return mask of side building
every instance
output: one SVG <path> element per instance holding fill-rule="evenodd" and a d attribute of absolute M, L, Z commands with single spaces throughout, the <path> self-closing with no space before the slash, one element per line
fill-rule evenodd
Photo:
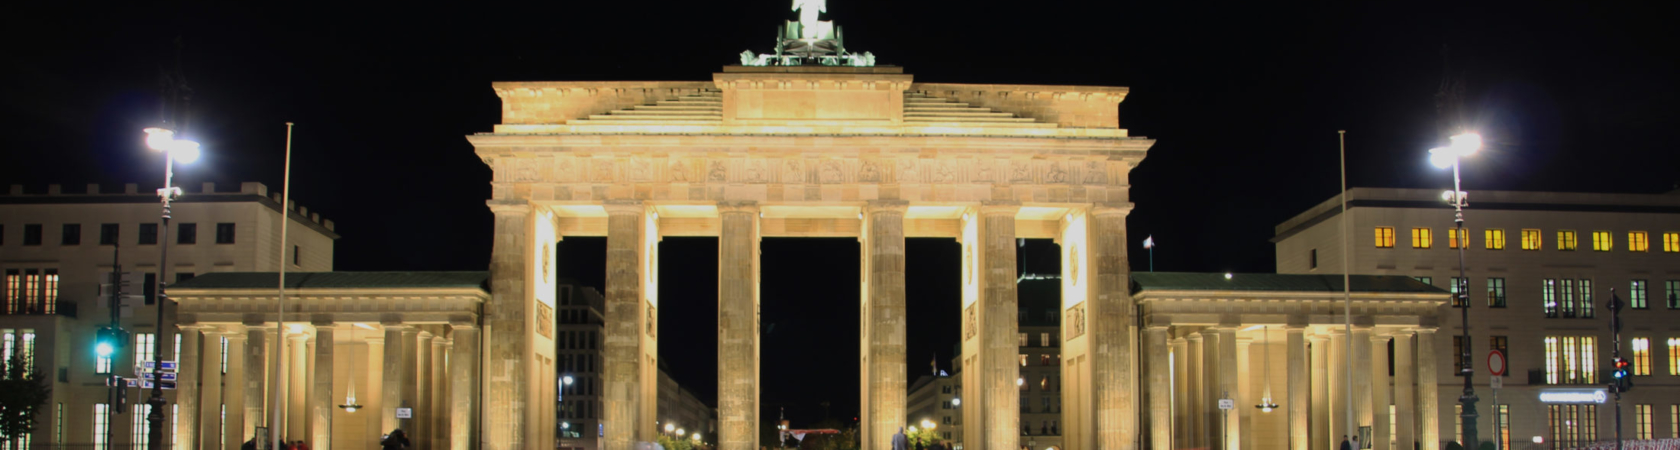
<path fill-rule="evenodd" d="M 107 404 L 106 376 L 114 372 L 131 378 L 137 361 L 175 359 L 181 337 L 173 331 L 174 310 L 167 310 L 164 355 L 154 355 L 152 345 L 158 337 L 155 282 L 160 277 L 173 283 L 211 272 L 276 271 L 282 258 L 277 253 L 282 211 L 290 219 L 288 271 L 332 271 L 335 234 L 333 223 L 297 205 L 282 209 L 278 194 L 259 183 L 247 182 L 230 189 L 210 183 L 183 187 L 185 194 L 174 202 L 169 230 L 159 230 L 161 208 L 154 192 L 131 183 L 124 186 L 46 186 L 44 192 L 13 184 L 6 195 L 0 195 L 0 270 L 5 274 L 0 296 L 0 337 L 6 357 L 21 351 L 37 372 L 51 380 L 52 396 L 36 418 L 36 430 L 21 442 L 27 446 L 127 445 L 145 440 L 144 407 L 146 394 L 130 388 L 126 414 L 115 414 Z M 115 260 L 125 271 L 141 273 L 142 285 L 131 288 L 137 298 L 124 303 L 118 313 L 121 326 L 132 334 L 133 340 L 113 358 L 97 358 L 92 349 L 96 330 L 111 323 L 112 311 L 99 286 Z M 168 242 L 169 267 L 159 269 L 161 243 Z M 174 390 L 165 394 L 174 405 Z"/>
<path fill-rule="evenodd" d="M 1439 331 L 1432 343 L 1437 360 L 1438 396 L 1427 401 L 1438 409 L 1441 441 L 1459 441 L 1463 432 L 1457 402 L 1463 390 L 1460 356 L 1468 344 L 1474 371 L 1473 385 L 1479 398 L 1477 427 L 1481 440 L 1499 439 L 1503 449 L 1537 440 L 1561 449 L 1615 437 L 1613 409 L 1601 396 L 1568 393 L 1604 393 L 1611 369 L 1612 340 L 1606 305 L 1613 294 L 1626 303 L 1621 356 L 1631 362 L 1634 388 L 1624 400 L 1625 439 L 1680 438 L 1680 191 L 1663 194 L 1606 194 L 1543 192 L 1469 191 L 1465 236 L 1454 236 L 1453 207 L 1432 190 L 1355 188 L 1348 193 L 1347 237 L 1340 232 L 1341 199 L 1334 197 L 1276 226 L 1276 261 L 1280 274 L 1340 274 L 1344 250 L 1353 274 L 1404 275 L 1453 292 L 1467 291 L 1470 322 L 1470 342 L 1464 342 L 1460 311 L 1444 306 Z M 1495 405 L 1486 358 L 1490 348 L 1505 352 L 1507 367 Z M 1459 245 L 1465 245 L 1465 279 L 1459 279 Z"/>

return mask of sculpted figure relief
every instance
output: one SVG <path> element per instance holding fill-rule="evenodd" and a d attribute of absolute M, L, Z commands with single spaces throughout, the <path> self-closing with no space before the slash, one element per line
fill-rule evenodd
<path fill-rule="evenodd" d="M 1049 161 L 1045 163 L 1048 165 L 1045 182 L 1050 183 L 1061 183 L 1066 182 L 1067 174 L 1063 168 L 1061 163 L 1056 161 Z"/>
<path fill-rule="evenodd" d="M 821 182 L 826 184 L 839 183 L 843 182 L 843 173 L 841 169 L 840 162 L 835 160 L 829 160 L 822 163 L 819 175 Z"/>
<path fill-rule="evenodd" d="M 596 159 L 593 164 L 592 173 L 592 180 L 598 182 L 609 182 L 614 181 L 615 175 L 615 160 L 602 158 L 604 159 Z"/>
<path fill-rule="evenodd" d="M 976 164 L 977 168 L 975 181 L 989 182 L 994 181 L 993 176 L 992 167 L 995 163 L 995 161 L 987 160 L 981 159 L 983 160 L 978 160 Z"/>
<path fill-rule="evenodd" d="M 723 182 L 727 181 L 727 170 L 724 161 L 720 160 L 711 161 L 707 177 L 708 181 L 715 182 Z"/>
<path fill-rule="evenodd" d="M 1011 182 L 1031 182 L 1030 161 L 1009 161 L 1012 168 Z"/>
<path fill-rule="evenodd" d="M 800 159 L 789 158 L 784 160 L 781 178 L 782 183 L 793 184 L 804 183 L 803 163 Z"/>
<path fill-rule="evenodd" d="M 1091 161 L 1086 164 L 1085 172 L 1084 183 L 1089 184 L 1102 184 L 1106 183 L 1106 173 L 1103 161 Z"/>
<path fill-rule="evenodd" d="M 908 158 L 901 158 L 897 160 L 897 172 L 898 181 L 902 183 L 912 183 L 920 181 L 919 172 L 916 166 L 918 162 L 916 159 Z"/>
<path fill-rule="evenodd" d="M 682 159 L 674 159 L 669 167 L 669 177 L 672 182 L 684 182 L 688 181 L 688 168 Z"/>
<path fill-rule="evenodd" d="M 878 165 L 875 161 L 864 161 L 860 170 L 859 177 L 860 181 L 869 182 L 881 182 L 881 174 Z"/>

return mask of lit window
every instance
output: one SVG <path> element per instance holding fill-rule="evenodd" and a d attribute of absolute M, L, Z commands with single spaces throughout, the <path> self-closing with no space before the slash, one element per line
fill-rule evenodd
<path fill-rule="evenodd" d="M 1542 246 L 1541 230 L 1537 229 L 1523 229 L 1521 232 L 1521 246 L 1522 250 L 1540 250 Z"/>
<path fill-rule="evenodd" d="M 1648 309 L 1648 304 L 1646 284 L 1646 280 L 1631 280 L 1629 294 L 1629 307 L 1636 309 Z"/>
<path fill-rule="evenodd" d="M 1666 232 L 1662 234 L 1663 244 L 1663 252 L 1673 253 L 1680 252 L 1680 232 Z M 1680 427 L 1680 423 L 1676 423 L 1676 427 Z"/>
<path fill-rule="evenodd" d="M 1019 355 L 1019 363 L 1021 367 L 1026 367 L 1027 363 L 1027 355 L 1021 354 L 1023 355 Z"/>
<path fill-rule="evenodd" d="M 1393 248 L 1395 239 L 1393 227 L 1375 227 L 1375 243 L 1377 248 Z"/>
<path fill-rule="evenodd" d="M 132 432 L 132 440 L 129 449 L 140 450 L 147 450 L 149 447 L 148 437 L 149 427 L 146 416 L 151 413 L 151 404 L 140 403 L 133 405 Z"/>
<path fill-rule="evenodd" d="M 1417 249 L 1430 249 L 1432 246 L 1432 233 L 1430 228 L 1412 228 L 1412 248 Z"/>
<path fill-rule="evenodd" d="M 1467 278 L 1451 277 L 1451 291 L 1453 295 L 1453 307 L 1465 307 L 1468 305 L 1466 292 L 1468 291 L 1468 285 Z"/>
<path fill-rule="evenodd" d="M 1558 317 L 1558 303 L 1556 300 L 1556 279 L 1543 279 L 1541 294 L 1545 317 L 1550 318 L 1554 318 Z"/>
<path fill-rule="evenodd" d="M 1667 280 L 1665 283 L 1665 290 L 1667 302 L 1667 308 L 1672 309 L 1680 309 L 1680 280 Z"/>
<path fill-rule="evenodd" d="M 1560 301 L 1563 317 L 1575 317 L 1577 313 L 1577 307 L 1574 300 L 1574 280 L 1570 279 L 1562 279 L 1560 287 L 1557 292 L 1558 296 L 1562 299 Z"/>
<path fill-rule="evenodd" d="M 1417 277 L 1413 277 L 1417 280 L 1425 284 L 1433 286 L 1432 277 L 1426 276 L 1419 276 Z"/>
<path fill-rule="evenodd" d="M 1573 230 L 1558 230 L 1558 250 L 1565 251 L 1575 251 L 1577 244 L 1577 233 Z"/>
<path fill-rule="evenodd" d="M 1545 347 L 1545 363 L 1546 383 L 1554 385 L 1563 384 L 1596 384 L 1596 336 L 1547 336 L 1544 341 Z"/>
<path fill-rule="evenodd" d="M 1680 338 L 1668 338 L 1667 340 L 1669 367 L 1669 374 L 1672 376 L 1680 376 Z M 1680 426 L 1680 421 L 1675 424 Z"/>
<path fill-rule="evenodd" d="M 134 361 L 137 366 L 142 362 L 147 361 L 153 361 L 155 338 L 156 335 L 152 333 L 134 333 L 133 343 L 135 352 Z"/>
<path fill-rule="evenodd" d="M 1593 251 L 1608 252 L 1613 248 L 1613 243 L 1610 231 L 1593 231 Z"/>
<path fill-rule="evenodd" d="M 1463 404 L 1455 404 L 1453 417 L 1455 422 L 1455 441 L 1462 442 L 1463 440 Z"/>
<path fill-rule="evenodd" d="M 1652 405 L 1648 404 L 1636 404 L 1634 409 L 1635 423 L 1635 435 L 1634 439 L 1643 440 L 1648 440 L 1652 439 Z"/>
<path fill-rule="evenodd" d="M 1051 356 L 1047 354 L 1041 354 L 1041 366 L 1051 366 Z"/>
<path fill-rule="evenodd" d="M 1019 333 L 1018 344 L 1019 347 L 1026 347 L 1028 344 L 1028 335 L 1025 333 Z"/>
<path fill-rule="evenodd" d="M 1580 303 L 1581 317 L 1586 318 L 1593 318 L 1595 314 L 1593 303 L 1592 283 L 1592 279 L 1580 279 L 1579 282 Z"/>
<path fill-rule="evenodd" d="M 1671 438 L 1680 439 L 1680 405 L 1671 405 L 1670 410 Z"/>
<path fill-rule="evenodd" d="M 1510 429 L 1511 425 L 1509 405 L 1501 404 L 1497 406 L 1497 417 L 1498 423 L 1497 428 L 1500 432 L 1498 438 L 1502 444 L 1500 448 L 1508 449 L 1511 448 L 1510 435 Z M 1391 423 L 1390 430 L 1398 429 Z M 1393 421 L 1391 412 L 1391 421 Z"/>
<path fill-rule="evenodd" d="M 1448 229 L 1449 235 L 1449 249 L 1455 249 L 1459 248 L 1460 242 L 1467 242 L 1467 230 L 1461 229 Z"/>
<path fill-rule="evenodd" d="M 1505 231 L 1502 229 L 1487 229 L 1485 232 L 1485 248 L 1491 250 L 1503 250 L 1505 247 Z"/>
<path fill-rule="evenodd" d="M 1506 307 L 1505 282 L 1504 278 L 1490 278 L 1488 280 L 1488 302 L 1490 307 L 1494 307 L 1501 308 Z"/>
<path fill-rule="evenodd" d="M 1629 251 L 1634 252 L 1645 252 L 1649 251 L 1648 233 L 1644 231 L 1631 231 L 1628 233 Z"/>
<path fill-rule="evenodd" d="M 93 447 L 97 450 L 109 450 L 109 443 L 106 439 L 110 426 L 110 405 L 106 404 L 94 404 Z"/>
<path fill-rule="evenodd" d="M 1651 359 L 1649 338 L 1640 337 L 1632 339 L 1631 346 L 1633 355 L 1632 362 L 1633 375 L 1638 376 L 1647 376 L 1651 375 L 1651 367 L 1652 363 Z"/>
<path fill-rule="evenodd" d="M 1050 333 L 1041 333 L 1040 336 L 1041 346 L 1048 347 L 1050 346 Z"/>

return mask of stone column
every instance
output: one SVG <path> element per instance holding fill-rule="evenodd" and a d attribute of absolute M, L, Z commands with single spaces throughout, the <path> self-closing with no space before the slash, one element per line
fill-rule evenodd
<path fill-rule="evenodd" d="M 1301 326 L 1287 326 L 1286 331 L 1286 369 L 1287 389 L 1285 409 L 1288 413 L 1288 436 L 1289 450 L 1309 450 L 1312 436 L 1310 432 L 1310 373 L 1307 355 L 1308 350 L 1304 335 L 1305 329 Z"/>
<path fill-rule="evenodd" d="M 906 422 L 906 326 L 904 213 L 908 202 L 897 200 L 870 201 L 865 210 L 862 239 L 862 254 L 863 329 L 861 335 L 865 363 L 863 384 L 865 392 L 863 400 L 869 421 L 864 431 L 865 449 L 890 449 L 893 436 Z"/>
<path fill-rule="evenodd" d="M 1390 450 L 1390 439 L 1392 431 L 1389 426 L 1390 388 L 1387 357 L 1389 336 L 1372 333 L 1369 343 L 1370 388 L 1369 392 L 1372 415 L 1371 423 L 1373 428 L 1372 450 Z"/>
<path fill-rule="evenodd" d="M 335 329 L 332 320 L 327 318 L 318 318 L 311 322 L 315 330 L 314 346 L 315 360 L 314 368 L 311 372 L 308 412 L 310 424 L 308 444 L 312 450 L 331 450 L 334 404 L 335 350 Z"/>
<path fill-rule="evenodd" d="M 242 441 L 252 439 L 255 435 L 255 428 L 259 426 L 268 426 L 265 420 L 265 404 L 267 373 L 267 339 L 272 326 L 248 325 L 244 356 L 244 376 Z"/>
<path fill-rule="evenodd" d="M 1170 424 L 1173 428 L 1173 441 L 1171 446 L 1161 448 L 1168 449 L 1191 447 L 1190 428 L 1191 418 L 1188 412 L 1189 370 L 1189 350 L 1188 340 L 1183 337 L 1178 337 L 1171 340 L 1172 348 L 1173 377 L 1172 381 L 1173 403 L 1173 419 Z"/>
<path fill-rule="evenodd" d="M 409 421 L 409 436 L 413 444 L 412 448 L 419 450 L 431 450 L 430 402 L 432 385 L 430 364 L 432 333 L 425 331 L 420 331 L 415 342 L 414 361 L 415 379 L 414 383 L 416 387 L 413 407 L 413 420 Z"/>
<path fill-rule="evenodd" d="M 759 309 L 759 210 L 756 202 L 719 203 L 720 226 L 718 271 L 719 331 L 718 441 L 722 450 L 754 450 L 758 448 L 758 386 L 759 337 L 757 313 Z"/>
<path fill-rule="evenodd" d="M 178 365 L 177 386 L 175 398 L 178 411 L 172 421 L 177 438 L 174 447 L 178 450 L 191 450 L 198 449 L 198 414 L 200 405 L 199 396 L 199 374 L 202 369 L 200 355 L 200 332 L 204 327 L 196 324 L 180 323 L 177 327 L 181 342 L 181 350 L 176 360 Z"/>
<path fill-rule="evenodd" d="M 1134 450 L 1136 441 L 1138 411 L 1135 380 L 1137 372 L 1133 364 L 1132 327 L 1134 323 L 1127 251 L 1126 217 L 1131 208 L 1130 204 L 1099 205 L 1090 210 L 1088 231 L 1081 236 L 1088 244 L 1089 265 L 1083 268 L 1091 279 L 1086 322 L 1090 333 L 1091 377 L 1096 414 L 1094 426 L 1096 448 L 1107 450 Z M 1070 253 L 1071 259 L 1078 261 L 1079 242 L 1064 238 L 1062 244 Z M 1076 268 L 1068 274 L 1074 284 L 1085 283 Z M 1083 436 L 1093 436 L 1088 430 Z"/>
<path fill-rule="evenodd" d="M 1394 334 L 1394 362 L 1395 366 L 1394 395 L 1396 410 L 1395 429 L 1397 450 L 1413 450 L 1416 439 L 1416 384 L 1417 376 L 1414 366 L 1415 356 L 1413 349 L 1411 332 L 1406 331 Z"/>
<path fill-rule="evenodd" d="M 238 449 L 248 438 L 244 435 L 245 425 L 245 402 L 246 366 L 247 328 L 242 326 L 230 326 L 226 334 L 229 369 L 223 376 L 223 405 L 214 412 L 219 417 L 223 417 L 221 428 L 206 431 L 207 433 L 214 432 L 218 439 L 223 439 L 223 449 Z"/>
<path fill-rule="evenodd" d="M 1435 328 L 1417 329 L 1417 340 L 1415 344 L 1418 399 L 1419 422 L 1416 426 L 1420 431 L 1417 437 L 1421 450 L 1438 450 L 1441 442 L 1439 437 L 1440 429 L 1439 421 L 1440 401 L 1437 393 L 1438 389 L 1435 350 Z"/>
<path fill-rule="evenodd" d="M 430 350 L 432 393 L 428 414 L 432 449 L 439 450 L 448 449 L 450 445 L 449 406 L 452 399 L 449 379 L 447 355 L 449 351 L 450 339 L 444 338 L 439 330 L 439 335 L 432 340 Z"/>
<path fill-rule="evenodd" d="M 962 318 L 964 366 L 964 395 L 962 409 L 966 449 L 974 450 L 1013 450 L 1018 448 L 1020 429 L 1019 410 L 1018 319 L 1017 315 L 1015 217 L 1020 205 L 1010 202 L 988 202 L 977 209 L 965 213 L 962 220 L 964 263 L 964 293 Z M 865 450 L 884 450 L 876 446 Z"/>
<path fill-rule="evenodd" d="M 1356 325 L 1353 329 L 1353 334 L 1346 344 L 1350 346 L 1353 354 L 1353 383 L 1349 392 L 1353 396 L 1355 412 L 1354 424 L 1349 429 L 1351 435 L 1357 436 L 1363 427 L 1373 427 L 1372 440 L 1375 441 L 1373 388 L 1375 378 L 1372 369 L 1372 328 L 1368 325 Z M 1375 442 L 1367 443 L 1361 441 L 1361 445 L 1370 444 L 1374 446 Z"/>
<path fill-rule="evenodd" d="M 1202 386 L 1200 412 L 1204 446 L 1213 450 L 1224 450 L 1224 430 L 1220 415 L 1221 411 L 1217 407 L 1217 400 L 1221 398 L 1222 379 L 1219 373 L 1227 368 L 1220 365 L 1220 345 L 1222 336 L 1217 328 L 1208 328 L 1201 331 L 1203 344 L 1202 355 Z"/>
<path fill-rule="evenodd" d="M 480 357 L 479 353 L 481 344 L 478 330 L 471 319 L 451 320 L 451 338 L 449 362 L 450 382 L 449 392 L 451 397 L 450 412 L 450 450 L 472 450 L 478 436 L 477 409 L 479 378 L 478 365 Z"/>
<path fill-rule="evenodd" d="M 1318 370 L 1311 370 L 1310 392 L 1311 398 L 1311 423 L 1309 427 L 1312 450 L 1329 450 L 1338 448 L 1338 436 L 1332 435 L 1330 399 L 1329 371 L 1327 367 L 1329 363 L 1329 349 L 1328 336 L 1321 334 L 1315 334 L 1309 337 L 1311 357 L 1310 364 Z"/>
<path fill-rule="evenodd" d="M 1242 399 L 1238 388 L 1239 372 L 1245 370 L 1237 364 L 1237 343 L 1235 335 L 1236 327 L 1221 327 L 1218 331 L 1219 336 L 1218 349 L 1218 383 L 1220 390 L 1239 405 L 1243 404 L 1246 399 Z M 1224 411 L 1214 408 L 1224 420 L 1222 434 L 1226 450 L 1239 450 L 1242 430 L 1238 415 L 1234 414 L 1230 411 Z"/>
<path fill-rule="evenodd" d="M 1236 400 L 1235 411 L 1229 418 L 1235 426 L 1231 428 L 1240 431 L 1235 448 L 1254 449 L 1253 417 L 1254 405 L 1259 403 L 1252 400 L 1258 398 L 1254 385 L 1265 381 L 1264 376 L 1253 376 L 1260 373 L 1262 369 L 1252 365 L 1251 351 L 1252 339 L 1246 338 L 1236 338 L 1236 353 L 1235 369 L 1226 372 L 1235 372 L 1235 385 L 1231 388 L 1232 399 Z"/>
<path fill-rule="evenodd" d="M 353 420 L 361 420 L 370 432 L 382 434 L 389 433 L 390 429 L 382 429 L 385 416 L 381 413 L 386 407 L 384 396 L 385 376 L 384 362 L 386 345 L 384 333 L 373 333 L 364 339 L 366 352 L 363 365 L 366 369 L 365 374 L 354 374 L 350 376 L 360 376 L 361 383 L 357 385 L 358 404 L 362 404 L 361 417 Z M 377 443 L 373 443 L 372 447 L 377 447 Z"/>
<path fill-rule="evenodd" d="M 1150 417 L 1150 450 L 1172 450 L 1172 408 L 1174 399 L 1169 394 L 1172 390 L 1170 375 L 1171 368 L 1168 353 L 1169 340 L 1166 326 L 1150 326 L 1145 329 L 1145 342 L 1147 358 L 1149 411 Z"/>
<path fill-rule="evenodd" d="M 1347 357 L 1347 334 L 1343 327 L 1337 327 L 1330 331 L 1330 338 L 1328 355 L 1328 383 L 1330 387 L 1330 396 L 1328 406 L 1332 444 L 1330 448 L 1338 448 L 1342 437 L 1346 436 L 1351 440 L 1354 431 L 1348 422 L 1350 401 L 1347 369 L 1350 363 Z"/>
<path fill-rule="evenodd" d="M 604 450 L 631 450 L 636 441 L 653 441 L 656 433 L 652 421 L 643 422 L 643 417 L 650 417 L 656 398 L 655 386 L 644 382 L 646 372 L 652 369 L 643 357 L 645 340 L 649 329 L 647 304 L 644 300 L 644 245 L 647 210 L 639 201 L 616 201 L 605 204 L 608 216 L 604 342 L 602 347 L 604 395 L 602 423 L 605 429 Z"/>
<path fill-rule="evenodd" d="M 484 410 L 482 447 L 487 450 L 509 450 L 553 447 L 552 440 L 543 441 L 543 433 L 551 426 L 541 422 L 542 412 L 553 404 L 542 394 L 554 385 L 553 365 L 542 364 L 539 359 L 543 355 L 552 356 L 552 336 L 542 336 L 543 325 L 537 323 L 538 318 L 552 318 L 552 307 L 540 300 L 544 294 L 535 286 L 546 286 L 548 271 L 539 272 L 538 255 L 543 255 L 554 242 L 540 242 L 553 236 L 550 215 L 538 212 L 525 200 L 491 200 L 488 204 L 494 215 L 494 237 L 490 262 L 490 301 L 484 305 L 485 351 L 489 353 L 485 359 L 485 390 L 482 394 L 487 404 L 499 406 Z"/>
<path fill-rule="evenodd" d="M 413 407 L 415 386 L 413 379 L 415 362 L 414 349 L 417 332 L 413 327 L 397 323 L 382 323 L 384 330 L 384 345 L 382 362 L 381 417 L 381 434 L 397 429 L 410 429 L 411 420 L 397 418 L 397 408 Z"/>
<path fill-rule="evenodd" d="M 311 336 L 308 331 L 287 334 L 287 366 L 287 380 L 288 388 L 286 398 L 282 400 L 285 404 L 282 440 L 287 442 L 301 440 L 309 436 L 309 412 L 308 407 L 309 381 L 311 372 L 309 364 L 309 341 Z"/>
<path fill-rule="evenodd" d="M 1206 384 L 1204 374 L 1207 368 L 1204 353 L 1205 344 L 1203 334 L 1199 331 L 1191 333 L 1186 337 L 1188 346 L 1185 364 L 1188 368 L 1182 376 L 1186 379 L 1187 403 L 1184 414 L 1188 419 L 1186 425 L 1187 440 L 1183 447 L 1202 448 L 1208 447 L 1206 420 L 1203 403 L 1206 398 L 1204 391 Z"/>

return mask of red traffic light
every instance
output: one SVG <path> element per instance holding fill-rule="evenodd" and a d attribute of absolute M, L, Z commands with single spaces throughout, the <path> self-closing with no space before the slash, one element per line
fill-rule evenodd
<path fill-rule="evenodd" d="M 1624 369 L 1629 366 L 1629 362 L 1626 360 L 1618 357 L 1613 359 L 1613 366 L 1618 369 Z"/>

